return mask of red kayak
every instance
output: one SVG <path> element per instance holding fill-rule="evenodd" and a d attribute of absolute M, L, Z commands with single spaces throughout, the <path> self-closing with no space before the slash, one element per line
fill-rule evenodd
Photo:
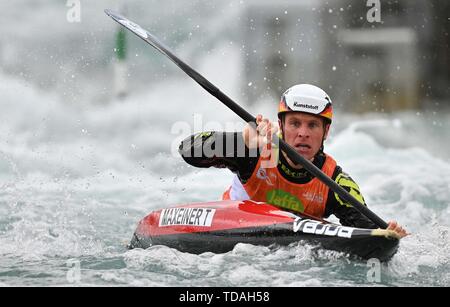
<path fill-rule="evenodd" d="M 218 202 L 197 203 L 158 210 L 151 213 L 140 221 L 131 241 L 130 248 L 147 248 L 153 245 L 165 245 L 181 251 L 198 254 L 205 252 L 223 253 L 232 250 L 237 243 L 246 243 L 256 245 L 287 245 L 295 242 L 302 241 L 314 244 L 320 244 L 322 248 L 343 252 L 361 257 L 365 259 L 377 258 L 381 261 L 387 261 L 396 253 L 399 243 L 399 237 L 392 231 L 377 229 L 365 229 L 341 226 L 300 214 L 294 214 L 265 203 L 250 201 L 216 201 Z"/>

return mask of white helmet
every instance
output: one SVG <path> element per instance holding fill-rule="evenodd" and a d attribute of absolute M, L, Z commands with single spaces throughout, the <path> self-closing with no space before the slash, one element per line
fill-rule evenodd
<path fill-rule="evenodd" d="M 278 114 L 278 118 L 281 118 L 281 115 L 288 112 L 302 112 L 320 116 L 326 119 L 331 123 L 333 113 L 331 100 L 327 93 L 318 87 L 310 84 L 300 84 L 293 86 L 284 92 L 279 103 Z"/>

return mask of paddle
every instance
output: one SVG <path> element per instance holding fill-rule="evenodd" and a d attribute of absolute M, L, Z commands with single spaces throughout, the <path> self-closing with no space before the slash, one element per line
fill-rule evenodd
<path fill-rule="evenodd" d="M 135 34 L 171 60 L 202 87 L 228 107 L 240 117 L 247 122 L 252 122 L 256 123 L 256 118 L 249 113 L 222 92 L 215 86 L 201 75 L 177 57 L 162 43 L 154 36 L 138 25 L 119 14 L 106 9 L 105 13 L 117 22 Z M 350 194 L 308 160 L 297 153 L 294 148 L 289 145 L 283 140 L 274 135 L 273 140 L 276 144 L 278 141 L 280 147 L 294 163 L 302 165 L 305 169 L 320 180 L 347 202 L 381 228 L 386 229 L 388 224 L 366 207 L 363 205 Z"/>

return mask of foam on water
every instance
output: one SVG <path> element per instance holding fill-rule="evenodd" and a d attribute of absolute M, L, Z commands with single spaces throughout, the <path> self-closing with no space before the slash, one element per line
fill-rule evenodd
<path fill-rule="evenodd" d="M 1 108 L 0 129 L 0 284 L 5 285 L 68 285 L 69 258 L 81 262 L 81 285 L 190 286 L 306 286 L 361 285 L 370 284 L 367 279 L 367 263 L 348 259 L 347 255 L 323 250 L 303 243 L 281 248 L 269 248 L 240 244 L 230 253 L 193 255 L 160 246 L 129 251 L 125 248 L 138 221 L 152 210 L 181 203 L 217 200 L 230 182 L 231 173 L 226 170 L 191 168 L 171 152 L 176 138 L 185 137 L 179 131 L 171 132 L 177 120 L 193 125 L 195 113 L 202 114 L 203 121 L 234 122 L 237 118 L 210 98 L 196 85 L 186 80 L 172 80 L 152 86 L 148 92 L 132 96 L 127 102 L 93 106 L 64 104 L 57 96 L 41 92 L 20 81 L 0 75 Z M 325 148 L 358 183 L 370 208 L 385 219 L 396 219 L 413 234 L 402 240 L 400 250 L 390 262 L 382 266 L 381 285 L 446 285 L 450 284 L 449 261 L 449 235 L 450 163 L 419 147 L 394 147 L 384 144 L 369 131 L 376 125 L 399 127 L 395 134 L 409 136 L 399 123 L 405 119 L 361 120 L 335 133 Z M 421 120 L 405 116 L 407 120 Z"/>

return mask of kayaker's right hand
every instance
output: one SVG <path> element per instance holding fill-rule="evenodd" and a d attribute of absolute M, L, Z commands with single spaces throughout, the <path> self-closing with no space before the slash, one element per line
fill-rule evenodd
<path fill-rule="evenodd" d="M 248 148 L 260 148 L 266 144 L 272 142 L 272 135 L 278 131 L 278 124 L 272 123 L 269 119 L 265 118 L 259 113 L 256 117 L 256 130 L 254 124 L 247 124 L 243 131 L 243 135 L 245 143 Z"/>

